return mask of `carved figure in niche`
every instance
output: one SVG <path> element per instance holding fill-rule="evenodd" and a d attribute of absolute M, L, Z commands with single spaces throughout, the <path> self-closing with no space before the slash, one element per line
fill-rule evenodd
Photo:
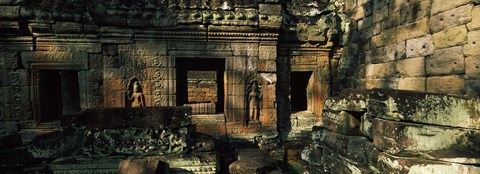
<path fill-rule="evenodd" d="M 249 89 L 249 116 L 250 120 L 259 120 L 260 110 L 260 101 L 262 97 L 262 95 L 257 81 L 253 81 L 250 86 Z"/>
<path fill-rule="evenodd" d="M 130 81 L 129 87 L 127 91 L 127 98 L 130 103 L 130 107 L 144 107 L 145 105 L 145 99 L 143 93 L 141 83 L 140 85 L 139 81 L 135 78 Z"/>

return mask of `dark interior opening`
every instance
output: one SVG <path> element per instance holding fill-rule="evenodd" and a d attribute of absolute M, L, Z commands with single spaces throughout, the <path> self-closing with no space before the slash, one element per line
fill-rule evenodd
<path fill-rule="evenodd" d="M 217 101 L 215 104 L 215 113 L 224 113 L 224 78 L 223 78 L 225 70 L 225 59 L 215 58 L 176 58 L 176 62 L 177 84 L 176 86 L 177 90 L 177 97 L 176 95 L 177 106 L 182 106 L 189 103 L 188 98 L 188 80 L 187 71 L 216 71 L 217 93 Z"/>
<path fill-rule="evenodd" d="M 312 72 L 291 72 L 291 78 L 290 82 L 291 82 L 290 86 L 291 102 L 291 107 L 292 111 L 303 111 L 307 110 L 308 106 L 307 101 L 307 88 L 309 80 L 312 74 Z"/>
<path fill-rule="evenodd" d="M 61 115 L 66 114 L 70 114 L 78 112 L 81 110 L 80 105 L 79 87 L 78 76 L 78 72 L 76 71 L 43 70 L 39 70 L 39 85 L 40 109 L 41 115 L 40 122 L 49 122 L 59 120 Z"/>

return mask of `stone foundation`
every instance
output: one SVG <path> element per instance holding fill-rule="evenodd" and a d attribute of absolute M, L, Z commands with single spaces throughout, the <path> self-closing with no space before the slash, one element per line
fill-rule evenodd
<path fill-rule="evenodd" d="M 474 121 L 480 107 L 478 98 L 470 98 L 429 93 L 422 93 L 410 91 L 382 90 L 345 90 L 336 98 L 328 99 L 325 105 L 323 119 L 324 127 L 314 127 L 312 134 L 313 143 L 304 149 L 302 153 L 302 159 L 308 162 L 311 173 L 367 173 L 375 172 L 386 173 L 405 173 L 416 172 L 439 173 L 456 173 L 462 171 L 469 171 L 466 173 L 475 173 L 479 171 L 479 160 L 476 136 L 478 130 L 468 122 Z"/>

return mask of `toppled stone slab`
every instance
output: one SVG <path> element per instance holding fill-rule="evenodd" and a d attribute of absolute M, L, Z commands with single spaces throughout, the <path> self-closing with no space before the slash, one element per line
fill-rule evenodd
<path fill-rule="evenodd" d="M 480 129 L 480 124 L 478 124 L 480 120 L 480 99 L 456 96 L 452 96 L 441 94 L 423 93 L 410 91 L 388 90 L 373 90 L 369 96 L 368 107 L 368 116 L 391 120 L 403 121 L 447 126 Z"/>
<path fill-rule="evenodd" d="M 331 97 L 333 98 L 329 98 L 325 101 L 323 110 L 330 111 L 347 111 L 364 112 L 366 111 L 367 105 L 365 99 L 361 99 L 343 98 L 337 98 Z"/>
<path fill-rule="evenodd" d="M 361 136 L 349 136 L 338 133 L 322 128 L 315 128 L 315 132 L 312 132 L 312 137 L 315 143 L 320 145 L 322 149 L 328 148 L 333 153 L 344 156 L 348 156 L 350 160 L 355 162 L 359 164 L 367 165 L 371 163 L 376 160 L 375 154 L 373 153 L 376 149 L 374 147 L 372 142 L 365 137 Z"/>
<path fill-rule="evenodd" d="M 170 173 L 198 173 L 211 174 L 215 174 L 217 170 L 217 162 L 216 160 L 217 154 L 213 151 L 209 152 L 195 152 L 187 154 L 174 154 L 159 156 L 154 157 L 168 164 L 170 169 Z"/>
<path fill-rule="evenodd" d="M 279 171 L 276 161 L 270 157 L 269 157 L 267 152 L 259 149 L 242 149 L 238 151 L 238 160 L 229 165 L 229 172 L 232 174 L 238 174 L 251 173 L 264 174 L 275 171 Z"/>
<path fill-rule="evenodd" d="M 336 174 L 352 173 L 359 174 L 369 174 L 373 171 L 368 168 L 370 167 L 349 160 L 349 158 L 336 154 L 331 151 L 327 149 L 325 149 L 323 158 L 324 164 L 324 169 L 327 173 Z"/>
<path fill-rule="evenodd" d="M 401 156 L 413 156 L 431 159 L 447 161 L 452 161 L 464 163 L 472 163 L 477 164 L 480 158 L 480 142 L 477 137 L 480 137 L 480 130 L 469 129 L 430 125 L 411 123 L 391 121 L 379 119 L 373 119 L 373 141 L 376 148 L 389 154 Z"/>
<path fill-rule="evenodd" d="M 82 111 L 81 113 L 73 115 L 66 115 L 61 118 L 62 125 L 67 125 L 84 126 L 88 129 L 101 128 L 107 129 L 120 128 L 146 128 L 163 129 L 174 128 L 191 125 L 191 117 L 192 113 L 190 107 L 144 107 L 140 108 L 111 108 L 91 110 Z"/>
<path fill-rule="evenodd" d="M 472 165 L 467 165 L 455 163 L 451 163 L 438 161 L 421 159 L 413 157 L 399 157 L 387 154 L 388 153 L 379 153 L 378 168 L 380 171 L 380 173 L 431 173 L 439 174 L 444 173 L 458 173 L 471 174 L 480 173 L 480 167 Z"/>
<path fill-rule="evenodd" d="M 365 114 L 362 112 L 357 112 L 355 113 L 344 111 L 337 112 L 333 111 L 324 111 L 322 114 L 322 119 L 324 127 L 332 131 L 333 131 L 348 135 L 361 135 L 360 129 L 361 121 L 361 115 Z"/>
<path fill-rule="evenodd" d="M 138 174 L 167 174 L 169 173 L 169 169 L 168 164 L 165 163 L 157 159 L 136 159 L 134 160 L 124 160 L 120 162 L 119 168 L 118 170 L 119 174 L 129 174 L 133 173 Z"/>

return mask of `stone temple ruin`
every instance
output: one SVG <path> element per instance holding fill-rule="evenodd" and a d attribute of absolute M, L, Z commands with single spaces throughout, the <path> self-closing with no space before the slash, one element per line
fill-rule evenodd
<path fill-rule="evenodd" d="M 480 0 L 440 0 L 144 0 L 140 1 L 118 0 L 0 0 L 0 173 L 232 173 L 314 173 L 353 174 L 374 173 L 431 173 L 440 174 L 459 173 L 472 174 L 480 172 Z"/>

